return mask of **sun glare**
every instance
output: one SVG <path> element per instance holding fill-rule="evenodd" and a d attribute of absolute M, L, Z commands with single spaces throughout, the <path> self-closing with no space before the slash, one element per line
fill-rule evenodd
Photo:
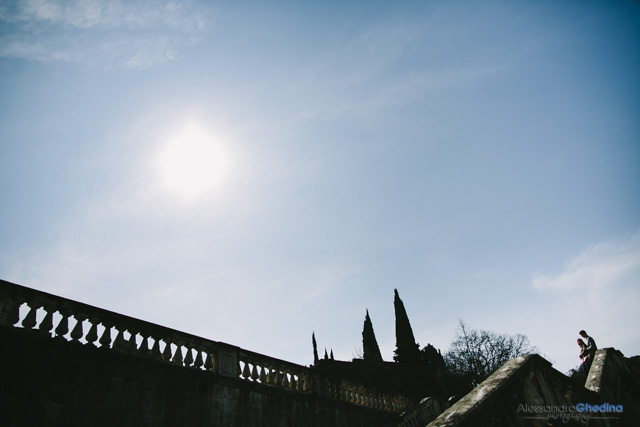
<path fill-rule="evenodd" d="M 226 149 L 221 142 L 199 126 L 191 124 L 167 140 L 159 155 L 157 163 L 164 188 L 186 199 L 191 200 L 207 197 L 212 193 L 220 190 L 228 172 L 229 157 Z"/>

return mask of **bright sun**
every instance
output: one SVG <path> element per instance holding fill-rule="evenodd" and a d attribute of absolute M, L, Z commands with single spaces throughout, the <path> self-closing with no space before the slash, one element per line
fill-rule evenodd
<path fill-rule="evenodd" d="M 201 127 L 192 123 L 185 127 L 167 140 L 159 155 L 157 162 L 163 187 L 168 190 L 188 200 L 194 200 L 208 196 L 213 192 L 220 190 L 224 181 L 228 174 L 229 164 L 229 156 L 227 150 L 222 143 Z"/>

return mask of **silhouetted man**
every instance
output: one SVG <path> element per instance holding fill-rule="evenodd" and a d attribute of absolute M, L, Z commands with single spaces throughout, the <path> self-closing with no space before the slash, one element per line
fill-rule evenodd
<path fill-rule="evenodd" d="M 582 330 L 578 333 L 586 340 L 586 350 L 589 356 L 588 360 L 588 364 L 587 368 L 589 368 L 595 357 L 596 349 L 597 351 L 597 346 L 594 339 L 587 334 L 584 330 Z"/>

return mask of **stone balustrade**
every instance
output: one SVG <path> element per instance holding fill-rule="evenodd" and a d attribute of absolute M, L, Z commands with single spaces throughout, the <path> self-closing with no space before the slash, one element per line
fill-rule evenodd
<path fill-rule="evenodd" d="M 0 280 L 0 327 L 12 327 L 21 328 L 72 344 L 89 346 L 153 359 L 187 368 L 208 371 L 214 374 L 283 389 L 291 392 L 312 395 L 395 413 L 401 413 L 414 403 L 408 398 L 399 394 L 353 383 L 343 379 L 322 374 L 310 368 L 249 351 L 225 343 L 213 341 L 169 328 L 19 285 Z"/>
<path fill-rule="evenodd" d="M 402 421 L 397 427 L 422 427 L 428 424 L 446 410 L 450 406 L 447 400 L 443 398 L 433 397 L 426 397 L 416 405 L 404 413 Z"/>

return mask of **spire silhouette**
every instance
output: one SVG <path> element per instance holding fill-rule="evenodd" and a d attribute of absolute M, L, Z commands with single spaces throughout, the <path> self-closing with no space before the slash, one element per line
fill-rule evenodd
<path fill-rule="evenodd" d="M 396 322 L 396 348 L 394 358 L 395 361 L 399 363 L 415 363 L 420 362 L 420 358 L 419 347 L 415 340 L 415 338 L 403 303 L 399 296 L 397 289 L 394 289 L 394 303 Z"/>
<path fill-rule="evenodd" d="M 383 361 L 379 347 L 375 335 L 371 320 L 367 309 L 362 333 L 363 339 L 363 356 L 364 360 L 377 362 L 381 362 Z"/>

